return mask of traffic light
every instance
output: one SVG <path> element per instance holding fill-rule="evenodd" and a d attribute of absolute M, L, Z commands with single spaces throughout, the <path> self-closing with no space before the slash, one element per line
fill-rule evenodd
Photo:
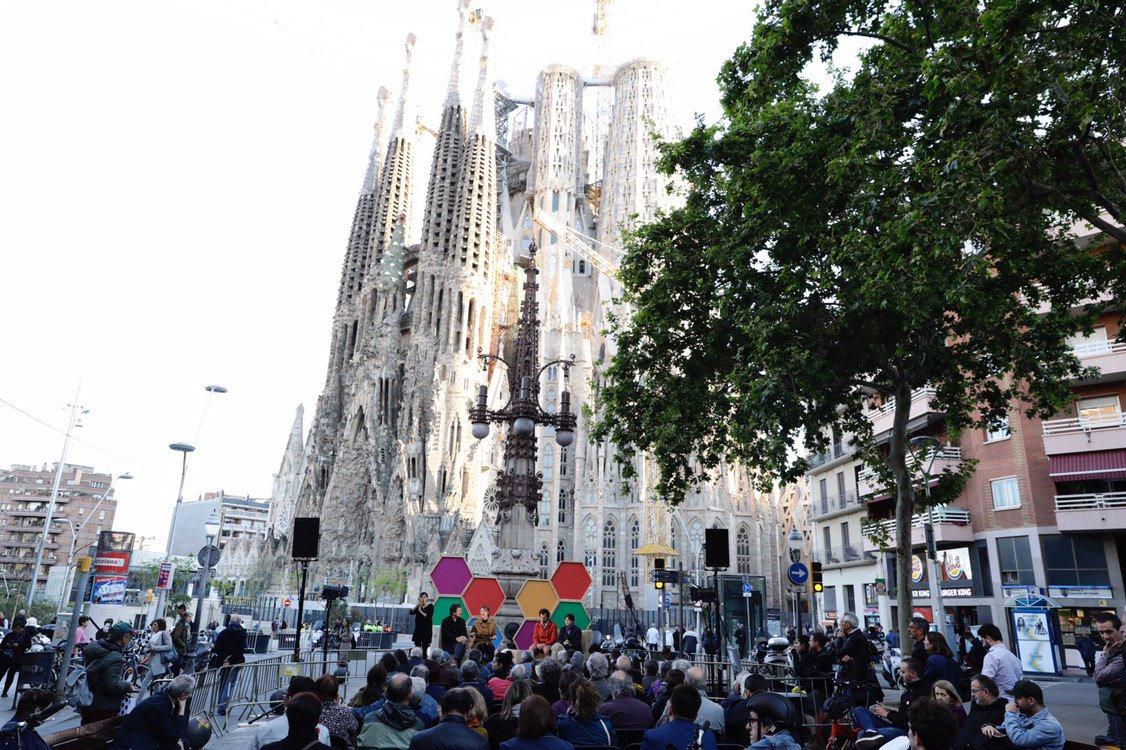
<path fill-rule="evenodd" d="M 653 562 L 654 566 L 654 570 L 660 571 L 665 569 L 665 559 L 662 557 L 656 557 Z M 664 589 L 664 581 L 658 577 L 654 582 L 654 588 L 659 591 Z"/>
<path fill-rule="evenodd" d="M 812 589 L 814 593 L 818 593 L 822 592 L 824 588 L 823 584 L 822 565 L 820 562 L 812 562 L 811 567 L 811 575 Z"/>

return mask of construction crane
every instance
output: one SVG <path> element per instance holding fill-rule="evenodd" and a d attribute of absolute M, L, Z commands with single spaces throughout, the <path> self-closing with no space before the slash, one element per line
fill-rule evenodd
<path fill-rule="evenodd" d="M 569 227 L 549 215 L 533 211 L 532 222 L 556 237 L 568 249 L 577 254 L 591 264 L 596 270 L 610 278 L 616 278 L 618 270 L 618 264 L 594 246 L 602 246 L 616 255 L 619 249 L 588 237 Z"/>

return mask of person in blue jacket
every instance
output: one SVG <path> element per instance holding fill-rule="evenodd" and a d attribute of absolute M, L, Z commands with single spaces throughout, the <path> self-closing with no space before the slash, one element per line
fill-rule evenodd
<path fill-rule="evenodd" d="M 1044 704 L 1043 692 L 1039 685 L 1029 680 L 1020 680 L 1015 685 L 1012 692 L 1015 700 L 1007 705 L 1003 728 L 1010 742 L 1020 750 L 1064 750 L 1065 738 L 1061 724 L 1050 712 Z"/>
<path fill-rule="evenodd" d="M 695 721 L 702 702 L 700 694 L 696 689 L 686 684 L 681 684 L 674 688 L 668 702 L 668 722 L 654 729 L 646 731 L 644 735 L 641 750 L 666 750 L 670 747 L 680 750 L 685 750 L 698 741 L 702 750 L 716 750 L 717 744 L 714 732 L 710 727 L 706 729 L 697 725 Z M 714 731 L 721 731 L 722 727 L 716 727 Z"/>
<path fill-rule="evenodd" d="M 930 692 L 936 682 L 945 680 L 956 686 L 964 682 L 960 669 L 954 658 L 953 653 L 944 635 L 937 631 L 931 631 L 926 634 L 924 641 L 927 656 L 922 677 L 925 689 Z"/>
<path fill-rule="evenodd" d="M 582 681 L 573 688 L 573 697 L 570 708 L 558 719 L 558 737 L 578 746 L 617 746 L 616 734 L 610 718 L 599 713 L 599 708 L 602 703 L 601 695 L 589 681 Z"/>

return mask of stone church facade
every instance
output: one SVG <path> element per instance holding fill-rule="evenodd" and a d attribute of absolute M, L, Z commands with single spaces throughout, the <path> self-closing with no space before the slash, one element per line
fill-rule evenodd
<path fill-rule="evenodd" d="M 321 517 L 321 556 L 311 569 L 310 582 L 350 582 L 356 595 L 375 598 L 374 578 L 400 575 L 409 599 L 428 586 L 426 575 L 440 554 L 465 555 L 476 573 L 489 573 L 496 544 L 494 491 L 505 429 L 478 441 L 470 435 L 468 412 L 480 384 L 487 385 L 490 408 L 501 408 L 510 396 L 504 364 L 492 359 L 483 368 L 478 352 L 511 357 L 523 277 L 520 265 L 533 255 L 539 274 L 540 359 L 574 361 L 546 368 L 540 383 L 542 407 L 556 410 L 567 390 L 580 420 L 573 445 L 561 449 L 548 427 L 536 442 L 544 490 L 537 514 L 533 555 L 541 570 L 549 573 L 560 559 L 585 561 L 595 581 L 587 604 L 614 608 L 628 589 L 640 606 L 655 606 L 647 559 L 632 554 L 642 544 L 665 543 L 674 547 L 685 570 L 700 570 L 705 527 L 730 529 L 731 571 L 766 577 L 768 606 L 780 607 L 785 510 L 778 493 L 757 493 L 742 467 L 726 467 L 673 512 L 653 496 L 644 460 L 637 481 L 623 483 L 614 445 L 592 440 L 586 415 L 597 407 L 594 395 L 614 348 L 606 316 L 615 306 L 621 233 L 671 204 L 666 177 L 655 170 L 656 147 L 649 133 L 671 133 L 662 65 L 649 59 L 628 61 L 607 77 L 592 77 L 560 64 L 537 73 L 534 96 L 522 97 L 497 89 L 488 73 L 493 20 L 469 12 L 467 0 L 461 0 L 451 71 L 424 191 L 413 170 L 421 132 L 412 115 L 411 62 L 414 38 L 407 38 L 402 82 L 393 113 L 387 113 L 388 92 L 379 91 L 380 116 L 344 257 L 324 387 L 307 433 L 299 410 L 275 481 L 269 532 L 260 556 L 279 577 L 286 569 L 294 515 Z M 462 53 L 473 36 L 480 37 L 475 94 L 462 102 Z M 421 227 L 409 226 L 416 199 L 423 201 Z M 610 112 L 588 111 L 610 100 Z"/>

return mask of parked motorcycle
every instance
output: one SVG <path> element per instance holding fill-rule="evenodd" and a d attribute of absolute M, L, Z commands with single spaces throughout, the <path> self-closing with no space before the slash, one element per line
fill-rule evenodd
<path fill-rule="evenodd" d="M 900 689 L 903 687 L 899 670 L 899 667 L 902 657 L 900 648 L 886 647 L 883 652 L 881 660 L 881 671 L 885 680 L 890 688 L 895 689 Z"/>

